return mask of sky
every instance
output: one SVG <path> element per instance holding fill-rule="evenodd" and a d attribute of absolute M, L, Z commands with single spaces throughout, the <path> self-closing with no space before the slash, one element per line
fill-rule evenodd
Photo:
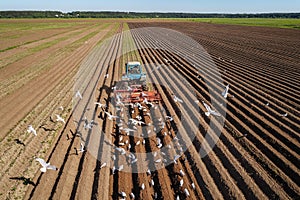
<path fill-rule="evenodd" d="M 276 12 L 300 12 L 300 0 L 227 0 L 1 0 L 0 5 L 0 10 L 53 10 L 65 12 L 78 11 L 120 11 L 143 12 L 182 12 L 205 13 L 253 13 Z"/>

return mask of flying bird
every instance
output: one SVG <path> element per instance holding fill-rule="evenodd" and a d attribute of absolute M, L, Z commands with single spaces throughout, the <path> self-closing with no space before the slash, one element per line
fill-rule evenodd
<path fill-rule="evenodd" d="M 217 116 L 221 116 L 221 114 L 211 109 L 211 107 L 204 102 L 203 103 L 203 104 L 205 107 L 207 111 L 206 113 L 205 111 L 205 115 L 208 116 L 210 116 L 210 114 Z"/>
<path fill-rule="evenodd" d="M 105 161 L 100 167 L 100 169 L 106 166 L 107 164 Z"/>
<path fill-rule="evenodd" d="M 186 197 L 190 196 L 190 194 L 188 190 L 187 189 L 186 187 L 184 190 L 184 192 L 186 196 Z"/>
<path fill-rule="evenodd" d="M 120 195 L 124 198 L 128 197 L 127 196 L 126 193 L 122 191 L 121 193 L 120 191 Z"/>
<path fill-rule="evenodd" d="M 53 165 L 50 165 L 50 163 L 46 163 L 44 159 L 38 158 L 34 159 L 37 160 L 42 166 L 43 167 L 39 169 L 43 172 L 45 172 L 48 170 L 46 169 L 53 170 L 57 170 L 57 167 Z"/>
<path fill-rule="evenodd" d="M 98 103 L 100 102 L 98 102 L 93 103 L 97 105 L 101 108 L 106 108 L 106 104 Z"/>
<path fill-rule="evenodd" d="M 176 165 L 177 163 L 177 159 L 181 158 L 180 157 L 180 155 L 175 155 L 174 158 L 174 160 L 173 160 Z"/>
<path fill-rule="evenodd" d="M 82 142 L 80 145 L 79 153 L 83 153 L 85 151 L 84 148 L 84 146 Z"/>
<path fill-rule="evenodd" d="M 166 120 L 173 121 L 174 120 L 172 116 L 166 116 Z"/>
<path fill-rule="evenodd" d="M 182 177 L 185 175 L 185 174 L 181 168 L 180 172 L 179 172 Z"/>
<path fill-rule="evenodd" d="M 105 111 L 105 112 L 107 115 L 109 120 L 112 120 L 120 117 L 116 116 L 115 116 Z"/>
<path fill-rule="evenodd" d="M 182 187 L 184 182 L 182 178 L 180 181 L 180 187 Z"/>
<path fill-rule="evenodd" d="M 174 95 L 174 98 L 173 98 L 175 102 L 178 102 L 183 103 L 183 101 L 181 99 Z"/>
<path fill-rule="evenodd" d="M 155 184 L 153 179 L 151 179 L 151 185 L 154 186 Z"/>
<path fill-rule="evenodd" d="M 78 90 L 75 95 L 76 99 L 78 96 L 81 100 L 82 98 L 82 96 L 79 90 Z"/>
<path fill-rule="evenodd" d="M 285 113 L 280 115 L 283 117 L 289 116 L 288 115 L 288 113 Z"/>
<path fill-rule="evenodd" d="M 147 171 L 148 176 L 149 175 L 151 175 L 151 170 L 149 168 Z"/>
<path fill-rule="evenodd" d="M 37 135 L 36 130 L 31 126 L 33 125 L 29 125 L 27 131 L 29 133 L 33 133 L 36 137 Z"/>
<path fill-rule="evenodd" d="M 195 186 L 194 182 L 192 182 L 191 186 L 195 191 Z"/>
<path fill-rule="evenodd" d="M 135 197 L 134 193 L 131 192 L 130 195 L 131 199 L 135 199 Z"/>
<path fill-rule="evenodd" d="M 225 88 L 223 92 L 222 91 L 222 96 L 225 98 L 227 98 L 229 89 L 229 83 Z"/>
<path fill-rule="evenodd" d="M 60 121 L 64 123 L 65 125 L 65 121 L 60 115 L 56 114 L 56 121 L 59 122 Z"/>

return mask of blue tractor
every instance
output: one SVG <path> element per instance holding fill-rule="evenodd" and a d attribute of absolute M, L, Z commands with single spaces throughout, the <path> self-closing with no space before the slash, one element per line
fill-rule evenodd
<path fill-rule="evenodd" d="M 127 81 L 133 84 L 145 84 L 146 80 L 146 74 L 142 72 L 142 67 L 140 63 L 141 62 L 133 61 L 135 62 L 130 62 L 126 63 L 125 74 L 122 75 L 122 81 Z"/>

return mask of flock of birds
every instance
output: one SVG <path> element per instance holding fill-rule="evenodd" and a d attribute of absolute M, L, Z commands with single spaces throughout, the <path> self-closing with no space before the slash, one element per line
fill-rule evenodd
<path fill-rule="evenodd" d="M 104 111 L 108 120 L 114 121 L 118 119 L 119 123 L 117 124 L 120 131 L 124 131 L 127 136 L 132 132 L 137 132 L 137 126 L 148 125 L 152 124 L 146 124 L 142 121 L 142 117 L 138 115 L 134 118 L 129 118 L 127 125 L 127 127 L 123 127 L 124 121 L 120 118 L 124 117 L 124 105 L 121 100 L 121 96 L 116 95 L 116 107 L 117 111 L 121 111 L 119 116 L 113 115 L 105 110 L 108 107 L 103 103 L 97 102 L 93 103 Z M 133 108 L 137 108 L 142 111 L 147 111 L 147 107 L 153 107 L 157 110 L 157 107 L 147 100 L 147 94 L 142 94 L 144 99 L 142 103 L 129 104 Z M 123 136 L 121 135 L 118 139 L 120 147 L 115 147 L 116 151 L 122 155 L 126 155 L 126 150 L 122 146 L 128 145 L 129 152 L 131 148 L 131 144 L 129 144 L 128 140 L 123 141 Z M 57 170 L 58 168 L 41 158 L 35 158 L 35 160 L 39 162 L 42 167 L 39 171 L 44 172 L 48 170 Z M 215 110 L 214 110 L 206 103 L 203 100 L 202 102 L 206 110 L 204 114 L 208 117 L 211 115 L 217 116 L 221 116 L 221 114 Z M 89 121 L 85 117 L 85 121 L 83 127 L 85 130 L 94 128 L 92 127 L 97 124 L 93 120 Z M 171 122 L 174 120 L 172 116 L 166 116 L 164 121 L 162 118 L 158 119 L 160 122 L 160 127 L 162 131 L 167 121 Z M 79 149 L 75 148 L 75 154 L 77 155 L 86 151 L 83 143 L 81 141 Z M 27 132 L 37 136 L 37 132 L 32 125 L 28 125 Z M 134 154 L 130 153 L 128 155 L 131 164 L 137 163 L 137 159 Z M 119 166 L 113 166 L 111 170 L 113 175 L 116 170 L 122 171 L 125 166 L 121 165 Z M 223 98 L 227 98 L 229 94 L 229 83 L 222 93 Z M 64 119 L 58 114 L 56 114 L 56 122 L 66 123 Z M 182 99 L 174 95 L 173 99 L 175 103 L 184 103 Z M 162 148 L 161 138 L 156 138 L 157 147 Z M 118 194 L 124 199 L 128 196 L 123 190 Z M 76 91 L 75 97 L 81 99 L 83 98 L 80 91 Z M 186 197 L 190 196 L 189 190 L 185 187 L 183 190 Z M 173 163 L 177 164 L 177 161 L 180 157 L 180 155 L 175 155 L 173 159 Z M 152 177 L 149 182 L 151 186 L 155 186 L 155 182 Z M 179 182 L 179 187 L 183 187 L 184 183 L 183 178 Z M 131 199 L 135 199 L 135 195 L 132 191 L 129 195 Z M 181 168 L 179 173 L 182 178 L 185 174 Z M 145 189 L 145 185 L 143 182 L 140 186 L 141 191 Z M 153 162 L 158 163 L 162 162 L 162 159 L 157 159 Z M 135 144 L 136 147 L 141 144 L 140 139 Z M 108 163 L 102 163 L 101 168 L 106 167 Z M 193 182 L 189 185 L 195 190 L 195 185 Z M 280 116 L 285 117 L 289 114 L 285 113 Z M 116 160 L 116 156 L 114 154 L 111 159 Z M 147 174 L 151 175 L 150 169 L 148 169 Z M 109 74 L 105 74 L 105 78 L 109 78 Z M 269 107 L 269 101 L 264 105 Z M 158 153 L 154 152 L 154 157 L 156 157 Z M 142 144 L 145 145 L 145 140 L 142 140 Z M 150 115 L 149 111 L 144 115 Z M 157 192 L 153 196 L 157 198 Z M 177 196 L 176 200 L 180 200 L 179 196 Z M 134 114 L 134 109 L 132 109 L 132 114 Z M 58 109 L 63 110 L 62 106 Z M 199 103 L 199 101 L 197 100 L 194 102 Z M 150 129 L 147 134 L 151 133 Z M 130 129 L 128 125 L 132 125 Z M 231 95 L 232 99 L 235 96 Z M 114 90 L 117 87 L 113 87 Z M 129 91 L 132 88 L 128 88 Z M 166 135 L 166 131 L 164 134 Z"/>
<path fill-rule="evenodd" d="M 55 166 L 50 164 L 51 163 L 46 163 L 46 161 L 44 159 L 40 158 L 35 158 L 35 160 L 39 162 L 42 166 L 42 168 L 40 168 L 41 173 L 42 172 L 46 172 L 48 170 L 55 170 L 59 169 Z M 28 125 L 27 130 L 27 132 L 33 134 L 34 136 L 38 136 L 37 131 L 32 125 Z M 55 122 L 60 122 L 64 124 L 66 123 L 64 119 L 58 114 L 55 114 L 56 118 Z M 57 108 L 59 109 L 57 110 L 63 110 L 63 107 L 61 106 Z M 52 119 L 51 116 L 50 118 Z"/>

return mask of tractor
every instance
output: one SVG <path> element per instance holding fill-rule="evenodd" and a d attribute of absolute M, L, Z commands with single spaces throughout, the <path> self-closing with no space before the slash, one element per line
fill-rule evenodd
<path fill-rule="evenodd" d="M 121 81 L 118 82 L 115 86 L 115 91 L 114 89 L 115 97 L 115 98 L 125 104 L 132 103 L 142 102 L 146 100 L 150 102 L 154 102 L 158 103 L 161 99 L 161 97 L 158 91 L 151 89 L 153 88 L 152 84 L 146 82 L 146 73 L 143 73 L 142 68 L 142 64 L 141 66 L 140 62 L 135 61 L 133 62 L 128 62 L 125 66 L 125 71 L 126 73 L 122 75 Z"/>

